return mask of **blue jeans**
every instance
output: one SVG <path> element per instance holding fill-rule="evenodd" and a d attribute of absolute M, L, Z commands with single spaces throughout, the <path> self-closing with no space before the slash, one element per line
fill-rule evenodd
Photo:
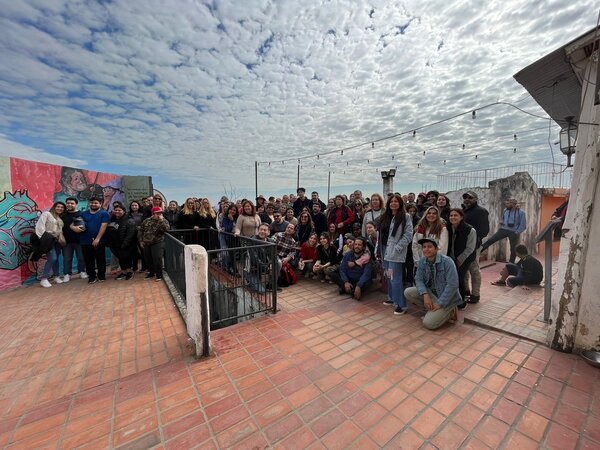
<path fill-rule="evenodd" d="M 406 300 L 404 296 L 403 273 L 403 267 L 404 263 L 387 261 L 385 259 L 383 262 L 384 273 L 387 279 L 388 289 L 388 296 L 393 301 L 395 306 L 404 309 L 407 307 Z M 389 277 L 388 272 L 391 268 L 392 274 L 391 278 Z"/>
<path fill-rule="evenodd" d="M 46 253 L 47 261 L 44 267 L 41 279 L 48 278 L 52 275 L 57 276 L 59 275 L 59 269 L 58 258 L 61 252 L 62 247 L 56 243 L 53 248 Z"/>
<path fill-rule="evenodd" d="M 76 255 L 78 271 L 79 273 L 83 273 L 86 271 L 83 253 L 80 244 L 74 243 L 67 243 L 65 247 L 62 248 L 63 254 L 63 266 L 64 275 L 72 275 L 73 255 Z"/>

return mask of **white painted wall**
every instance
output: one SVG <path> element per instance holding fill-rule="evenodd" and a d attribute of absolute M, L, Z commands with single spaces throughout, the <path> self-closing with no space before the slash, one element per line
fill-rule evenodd
<path fill-rule="evenodd" d="M 600 197 L 600 135 L 598 126 L 579 125 L 576 149 L 576 158 L 569 207 L 563 228 L 570 230 L 561 242 L 561 249 L 558 267 L 557 283 L 553 292 L 551 313 L 552 323 L 548 336 L 548 343 L 557 350 L 568 351 L 575 349 L 600 349 L 600 215 L 598 201 Z M 600 108 L 593 105 L 597 64 L 592 58 L 576 63 L 581 67 L 585 66 L 582 90 L 582 106 L 579 123 L 600 123 Z"/>

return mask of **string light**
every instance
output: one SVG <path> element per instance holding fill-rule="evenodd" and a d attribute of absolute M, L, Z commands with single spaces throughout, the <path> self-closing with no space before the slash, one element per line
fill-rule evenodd
<path fill-rule="evenodd" d="M 462 144 L 462 149 L 465 150 L 465 146 L 466 148 L 465 144 Z"/>
<path fill-rule="evenodd" d="M 478 159 L 478 155 L 476 153 L 475 158 L 476 159 Z"/>
<path fill-rule="evenodd" d="M 416 130 L 413 130 L 413 134 L 412 135 L 414 139 L 416 136 Z"/>
<path fill-rule="evenodd" d="M 513 150 L 513 153 L 516 153 L 517 151 L 517 150 L 515 147 Z"/>
<path fill-rule="evenodd" d="M 475 110 L 471 110 L 453 115 L 437 121 L 426 124 L 411 130 L 401 132 L 375 140 L 352 145 L 343 149 L 333 150 L 329 152 L 324 152 L 324 155 L 332 154 L 338 152 L 339 150 L 342 157 L 344 150 L 350 150 L 362 147 L 370 142 L 373 149 L 375 143 L 399 137 L 412 132 L 413 136 L 416 136 L 416 131 L 444 123 L 462 116 L 471 113 L 473 119 L 476 119 L 476 111 L 478 111 L 495 106 L 503 105 L 512 107 L 522 113 L 544 120 L 551 121 L 552 119 L 548 117 L 544 117 L 527 111 L 509 102 L 498 101 L 479 107 Z M 317 155 L 309 155 L 301 157 L 301 159 L 310 158 Z M 288 161 L 295 159 L 295 157 L 287 160 Z M 265 163 L 269 161 L 261 161 Z"/>
<path fill-rule="evenodd" d="M 515 134 L 513 135 L 515 142 L 517 139 L 517 134 Z"/>

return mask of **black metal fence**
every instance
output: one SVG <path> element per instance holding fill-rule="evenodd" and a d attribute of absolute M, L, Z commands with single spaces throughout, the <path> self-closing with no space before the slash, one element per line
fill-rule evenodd
<path fill-rule="evenodd" d="M 184 301 L 186 297 L 185 260 L 184 253 L 185 244 L 171 234 L 165 234 L 165 253 L 164 260 L 165 270 L 181 297 Z"/>
<path fill-rule="evenodd" d="M 185 285 L 185 274 L 183 249 L 186 244 L 201 244 L 207 251 L 209 260 L 209 269 L 208 273 L 211 329 L 222 328 L 268 312 L 276 313 L 277 299 L 276 246 L 272 243 L 235 235 L 211 229 L 202 229 L 198 230 L 173 230 L 169 232 L 169 239 L 166 243 L 166 248 L 165 265 L 166 272 L 171 276 L 170 264 L 177 277 L 182 272 Z M 181 291 L 178 282 L 174 281 L 175 285 L 185 299 L 185 290 Z M 177 253 L 181 255 L 178 260 Z"/>

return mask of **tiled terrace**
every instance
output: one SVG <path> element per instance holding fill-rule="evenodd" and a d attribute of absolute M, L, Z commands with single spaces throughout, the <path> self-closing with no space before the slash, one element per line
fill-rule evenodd
<path fill-rule="evenodd" d="M 184 328 L 164 284 L 135 278 L 131 283 L 111 281 L 90 287 L 81 280 L 48 289 L 33 286 L 0 295 L 3 311 L 0 338 L 0 446 L 4 448 L 166 448 L 170 449 L 205 448 L 420 448 L 424 449 L 483 448 L 525 449 L 530 448 L 576 449 L 600 448 L 600 382 L 597 371 L 575 356 L 553 352 L 541 344 L 461 322 L 433 332 L 422 329 L 418 312 L 399 317 L 381 303 L 382 294 L 374 291 L 359 302 L 341 296 L 330 286 L 304 280 L 280 294 L 281 313 L 256 319 L 213 333 L 215 356 L 203 361 L 190 360 Z M 486 285 L 482 307 L 504 289 Z"/>

